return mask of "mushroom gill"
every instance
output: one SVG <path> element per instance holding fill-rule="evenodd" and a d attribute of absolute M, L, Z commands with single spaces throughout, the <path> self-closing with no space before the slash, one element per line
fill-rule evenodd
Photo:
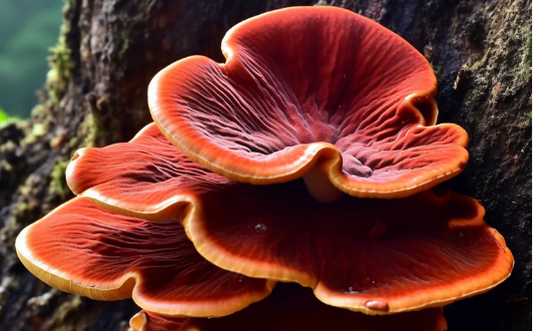
<path fill-rule="evenodd" d="M 159 72 L 150 83 L 148 97 L 152 117 L 167 138 L 195 162 L 234 181 L 265 185 L 290 181 L 301 177 L 305 178 L 312 195 L 322 201 L 332 201 L 341 196 L 336 189 L 357 197 L 392 198 L 405 197 L 425 190 L 459 173 L 468 160 L 466 131 L 454 124 L 436 124 L 437 106 L 434 98 L 437 82 L 432 68 L 420 53 L 399 36 L 372 21 L 347 10 L 333 7 L 292 7 L 266 13 L 242 22 L 228 31 L 221 45 L 227 60 L 223 65 L 201 56 L 193 56 L 178 61 Z"/>

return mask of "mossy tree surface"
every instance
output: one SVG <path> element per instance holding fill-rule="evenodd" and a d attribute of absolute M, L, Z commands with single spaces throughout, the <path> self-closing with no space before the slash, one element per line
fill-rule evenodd
<path fill-rule="evenodd" d="M 224 0 L 210 1 L 186 0 L 182 1 L 146 0 L 123 1 L 107 0 L 69 0 L 65 6 L 62 34 L 51 58 L 51 66 L 41 103 L 35 107 L 30 121 L 4 123 L 0 129 L 0 317 L 1 330 L 121 330 L 126 328 L 127 321 L 138 309 L 129 301 L 118 303 L 99 303 L 50 289 L 27 272 L 16 258 L 13 242 L 20 229 L 72 196 L 60 174 L 75 149 L 88 145 L 99 146 L 131 138 L 150 118 L 146 104 L 146 89 L 151 77 L 167 64 L 188 55 L 202 54 L 223 62 L 219 44 L 226 30 L 239 21 L 265 11 L 290 5 L 314 4 L 318 1 L 275 0 L 267 1 Z M 381 0 L 344 1 L 328 0 L 319 3 L 342 6 L 371 18 L 401 35 L 423 53 L 435 69 L 439 80 L 439 122 L 457 122 L 469 132 L 471 160 L 465 172 L 446 185 L 480 200 L 487 209 L 486 221 L 502 233 L 516 258 L 515 270 L 509 280 L 489 293 L 451 305 L 445 309 L 451 330 L 529 330 L 531 323 L 531 8 L 531 0 L 470 1 L 466 0 L 397 1 Z"/>

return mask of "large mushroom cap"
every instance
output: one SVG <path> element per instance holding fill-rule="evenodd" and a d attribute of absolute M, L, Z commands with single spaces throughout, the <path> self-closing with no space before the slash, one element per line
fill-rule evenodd
<path fill-rule="evenodd" d="M 180 213 L 174 214 L 174 219 L 182 221 L 187 234 L 200 254 L 221 268 L 253 277 L 296 282 L 314 289 L 317 296 L 325 303 L 371 314 L 386 314 L 443 305 L 488 290 L 505 279 L 511 271 L 513 259 L 502 237 L 483 222 L 484 211 L 476 200 L 450 192 L 427 191 L 407 198 L 390 200 L 360 199 L 347 196 L 335 203 L 327 204 L 318 203 L 307 194 L 304 184 L 298 181 L 268 186 L 257 186 L 229 181 L 192 163 L 176 148 L 163 138 L 157 127 L 150 125 L 130 143 L 87 150 L 68 167 L 73 175 L 68 181 L 85 195 L 113 210 L 126 214 L 141 214 L 157 221 L 162 213 L 158 206 L 164 206 L 164 210 L 174 210 L 175 205 L 181 205 Z"/>
<path fill-rule="evenodd" d="M 32 273 L 48 284 L 66 292 L 75 293 L 99 300 L 118 300 L 132 297 L 140 307 L 161 314 L 173 316 L 179 315 L 208 317 L 230 314 L 266 297 L 272 289 L 274 282 L 262 279 L 253 279 L 217 268 L 201 257 L 186 236 L 182 226 L 176 221 L 152 222 L 132 217 L 119 215 L 103 209 L 83 198 L 76 198 L 59 207 L 39 221 L 25 228 L 17 238 L 16 247 L 19 258 Z"/>
<path fill-rule="evenodd" d="M 466 131 L 453 124 L 436 125 L 437 107 L 433 97 L 436 92 L 436 80 L 432 69 L 423 56 L 401 38 L 378 24 L 347 10 L 323 6 L 287 8 L 267 13 L 242 22 L 228 32 L 222 43 L 222 49 L 227 59 L 226 63 L 219 64 L 205 57 L 195 56 L 178 61 L 161 71 L 150 84 L 148 98 L 153 118 L 168 139 L 196 162 L 233 180 L 258 184 L 281 183 L 305 176 L 310 191 L 319 199 L 328 201 L 328 196 L 322 192 L 329 184 L 353 196 L 389 198 L 403 197 L 422 191 L 459 173 L 468 160 Z"/>
<path fill-rule="evenodd" d="M 249 276 L 296 282 L 312 288 L 319 299 L 327 304 L 369 314 L 388 314 L 441 306 L 487 291 L 500 283 L 510 275 L 514 261 L 501 235 L 483 221 L 484 210 L 476 200 L 449 191 L 439 192 L 428 191 L 403 199 L 389 200 L 346 198 L 334 203 L 322 204 L 302 194 L 306 190 L 301 183 L 294 182 L 280 185 L 239 187 L 225 194 L 204 195 L 201 199 L 205 207 L 201 216 L 186 218 L 183 223 L 187 234 L 201 255 L 219 267 Z"/>
<path fill-rule="evenodd" d="M 443 331 L 447 330 L 447 324 L 441 309 L 429 309 L 416 312 L 377 317 L 369 316 L 331 307 L 323 304 L 314 299 L 309 291 L 280 284 L 273 294 L 264 300 L 253 305 L 235 314 L 226 317 L 209 319 L 189 318 L 169 318 L 146 311 L 142 311 L 131 319 L 130 324 L 136 331 L 392 331 Z"/>

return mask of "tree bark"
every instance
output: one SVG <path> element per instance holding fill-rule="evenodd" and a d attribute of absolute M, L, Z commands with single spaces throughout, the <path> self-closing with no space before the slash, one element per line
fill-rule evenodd
<path fill-rule="evenodd" d="M 301 0 L 185 0 L 175 1 L 153 0 L 67 0 L 60 40 L 50 59 L 51 69 L 39 104 L 35 107 L 29 120 L 5 125 L 0 128 L 0 325 L 2 330 L 125 330 L 129 318 L 138 310 L 131 301 L 112 303 L 96 302 L 51 289 L 28 273 L 16 257 L 14 241 L 20 230 L 72 196 L 64 180 L 64 171 L 73 152 L 83 146 L 99 146 L 129 139 L 151 119 L 145 102 L 147 85 L 155 73 L 175 60 L 194 54 L 205 55 L 223 63 L 220 45 L 224 33 L 237 22 L 266 11 L 290 5 L 314 5 L 317 1 Z M 466 170 L 458 177 L 444 184 L 480 200 L 487 210 L 485 221 L 503 234 L 516 259 L 512 277 L 489 293 L 453 304 L 445 308 L 450 330 L 529 330 L 531 323 L 531 7 L 531 0 L 428 0 L 370 0 L 352 1 L 320 0 L 320 4 L 342 6 L 375 20 L 403 37 L 425 55 L 437 74 L 440 89 L 437 99 L 440 109 L 439 122 L 454 122 L 464 127 L 470 135 L 469 149 L 471 160 Z"/>

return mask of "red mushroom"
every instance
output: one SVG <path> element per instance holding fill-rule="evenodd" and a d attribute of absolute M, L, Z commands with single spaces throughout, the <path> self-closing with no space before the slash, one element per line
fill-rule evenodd
<path fill-rule="evenodd" d="M 168 318 L 143 310 L 131 319 L 130 324 L 136 331 L 242 331 L 293 331 L 328 330 L 343 331 L 444 331 L 448 328 L 441 309 L 435 308 L 416 312 L 385 316 L 378 318 L 331 307 L 320 303 L 309 295 L 309 292 L 302 289 L 285 287 L 278 288 L 267 298 L 235 314 L 226 317 L 213 319 L 185 318 Z"/>
<path fill-rule="evenodd" d="M 85 148 L 77 151 L 67 169 L 67 181 L 69 186 L 74 193 L 92 200 L 106 208 L 131 215 L 153 220 L 164 220 L 177 217 L 192 200 L 195 192 L 201 192 L 216 184 L 230 184 L 229 180 L 222 176 L 211 172 L 193 162 L 171 144 L 161 133 L 157 126 L 152 123 L 139 132 L 129 143 L 121 143 L 102 148 Z"/>
<path fill-rule="evenodd" d="M 341 330 L 411 329 L 408 323 L 412 317 L 427 321 L 428 330 L 442 330 L 446 327 L 440 310 L 423 308 L 438 307 L 491 289 L 508 277 L 515 261 L 498 232 L 484 224 L 484 209 L 473 199 L 446 190 L 428 189 L 461 171 L 468 160 L 466 131 L 452 124 L 436 124 L 436 80 L 429 64 L 405 41 L 379 25 L 344 9 L 307 7 L 278 10 L 246 21 L 229 30 L 222 47 L 228 62 L 220 65 L 204 57 L 192 57 L 176 62 L 155 77 L 149 88 L 149 102 L 156 124 L 149 125 L 130 142 L 102 148 L 84 148 L 74 156 L 66 174 L 70 188 L 79 196 L 22 231 L 16 244 L 20 259 L 33 273 L 54 287 L 93 298 L 113 300 L 131 297 L 146 311 L 134 318 L 131 324 L 144 331 L 153 330 L 159 325 L 184 330 L 235 329 L 274 330 L 295 329 L 296 317 L 311 313 L 310 327 L 330 328 L 331 315 Z M 377 319 L 325 306 L 307 298 L 303 302 L 269 299 L 230 317 L 213 320 L 181 317 L 225 316 L 267 296 L 276 281 L 293 282 L 312 288 L 316 297 L 327 304 L 372 315 L 411 312 Z M 265 323 L 256 323 L 263 312 L 272 312 Z M 387 200 L 363 199 L 359 197 L 404 198 Z M 281 305 L 281 318 L 270 318 Z M 301 181 L 289 181 L 303 177 L 312 199 Z M 340 190 L 357 197 L 344 196 Z"/>
<path fill-rule="evenodd" d="M 66 292 L 75 293 L 99 300 L 118 300 L 132 297 L 140 307 L 160 314 L 172 316 L 198 316 L 202 317 L 219 316 L 230 314 L 266 297 L 272 290 L 274 282 L 262 279 L 253 279 L 217 268 L 201 257 L 186 236 L 182 226 L 176 221 L 152 222 L 132 217 L 119 215 L 101 208 L 86 199 L 76 198 L 59 207 L 39 221 L 24 229 L 18 237 L 16 243 L 17 252 L 20 259 L 31 272 L 48 284 Z"/>
<path fill-rule="evenodd" d="M 448 191 L 440 194 L 429 191 L 404 199 L 390 200 L 362 200 L 347 198 L 332 204 L 320 204 L 302 194 L 305 189 L 297 182 L 277 186 L 236 188 L 229 193 L 206 195 L 200 199 L 204 206 L 202 215 L 187 216 L 183 222 L 186 232 L 200 254 L 219 267 L 253 277 L 267 278 L 282 281 L 293 281 L 312 288 L 319 299 L 328 304 L 370 314 L 387 314 L 445 305 L 489 290 L 510 276 L 514 261 L 501 235 L 483 222 L 484 209 L 475 200 Z"/>
<path fill-rule="evenodd" d="M 339 197 L 337 189 L 357 197 L 397 198 L 423 191 L 459 173 L 468 160 L 466 131 L 453 124 L 435 125 L 438 108 L 433 97 L 436 92 L 436 80 L 433 70 L 423 56 L 401 38 L 378 24 L 347 10 L 333 7 L 293 7 L 270 12 L 247 20 L 233 27 L 226 35 L 222 43 L 222 50 L 227 59 L 226 63 L 219 64 L 205 57 L 195 56 L 180 60 L 161 71 L 150 84 L 148 98 L 153 118 L 168 139 L 194 161 L 232 180 L 257 184 L 280 183 L 303 177 L 312 195 L 322 201 L 331 201 Z"/>
<path fill-rule="evenodd" d="M 408 198 L 391 200 L 359 199 L 347 196 L 335 203 L 323 204 L 311 199 L 300 181 L 263 187 L 221 180 L 217 174 L 214 182 L 205 182 L 209 173 L 181 157 L 181 152 L 164 139 L 159 131 L 152 124 L 131 142 L 113 145 L 102 149 L 87 149 L 69 165 L 69 183 L 85 196 L 125 214 L 139 214 L 154 219 L 165 210 L 174 210 L 173 204 L 181 207 L 175 218 L 182 221 L 188 236 L 199 253 L 212 263 L 224 269 L 254 277 L 296 282 L 314 289 L 319 299 L 329 304 L 371 314 L 387 314 L 444 305 L 488 290 L 508 277 L 513 265 L 513 259 L 502 237 L 483 222 L 483 208 L 475 200 L 450 192 L 424 192 Z M 180 176 L 186 176 L 189 186 L 185 185 L 169 200 Z M 111 201 L 130 201 L 141 201 L 112 206 Z M 173 163 L 167 162 L 171 156 L 182 161 Z M 136 181 L 126 185 L 131 177 Z"/>

